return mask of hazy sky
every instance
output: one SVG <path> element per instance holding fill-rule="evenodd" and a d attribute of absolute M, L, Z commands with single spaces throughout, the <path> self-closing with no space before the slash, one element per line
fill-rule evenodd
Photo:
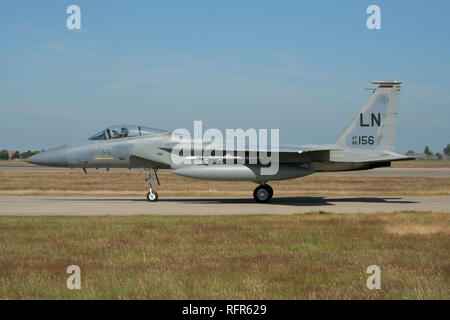
<path fill-rule="evenodd" d="M 401 80 L 405 83 L 401 92 L 397 150 L 404 153 L 410 148 L 421 152 L 425 144 L 429 144 L 433 152 L 440 151 L 450 140 L 450 1 L 298 1 L 56 1 L 4 1 L 0 10 L 0 149 L 41 149 L 84 140 L 102 128 L 115 124 L 140 124 L 163 129 L 192 128 L 194 120 L 203 120 L 206 127 L 227 128 L 280 128 L 281 143 L 334 143 L 366 99 L 370 80 Z M 366 26 L 366 9 L 371 3 L 381 6 L 381 30 L 368 30 Z M 81 30 L 68 30 L 66 26 L 66 9 L 71 3 L 81 7 Z"/>

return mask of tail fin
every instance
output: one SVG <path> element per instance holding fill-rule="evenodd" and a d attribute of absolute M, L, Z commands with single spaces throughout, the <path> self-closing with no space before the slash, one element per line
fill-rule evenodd
<path fill-rule="evenodd" d="M 398 106 L 398 97 L 401 85 L 401 81 L 375 81 L 371 83 L 378 85 L 360 111 L 346 128 L 336 144 L 343 147 L 361 149 L 377 149 L 391 151 L 395 151 L 397 126 Z"/>

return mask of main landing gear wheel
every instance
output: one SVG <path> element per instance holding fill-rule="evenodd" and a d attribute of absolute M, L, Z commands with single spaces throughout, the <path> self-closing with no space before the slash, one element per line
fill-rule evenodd
<path fill-rule="evenodd" d="M 270 201 L 273 195 L 273 189 L 268 185 L 266 183 L 255 188 L 254 193 L 253 191 L 253 196 L 256 202 L 262 203 L 266 203 Z"/>

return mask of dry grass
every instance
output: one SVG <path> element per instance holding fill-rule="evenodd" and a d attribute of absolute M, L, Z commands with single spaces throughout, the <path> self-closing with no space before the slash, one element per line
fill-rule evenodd
<path fill-rule="evenodd" d="M 450 218 L 449 214 L 406 212 L 402 213 L 363 215 L 338 215 L 318 213 L 289 216 L 232 216 L 182 217 L 141 216 L 133 217 L 0 217 L 0 299 L 70 299 L 74 298 L 89 299 L 299 299 L 450 299 L 450 261 L 449 238 Z M 66 289 L 66 268 L 73 264 L 80 266 L 82 274 L 82 289 L 73 291 Z M 366 287 L 366 267 L 374 264 L 381 267 L 381 290 L 370 291 Z M 414 230 L 405 233 L 401 230 Z"/>
<path fill-rule="evenodd" d="M 445 226 L 433 225 L 411 224 L 399 224 L 397 225 L 390 225 L 386 226 L 386 232 L 393 234 L 400 235 L 429 235 L 433 234 L 440 233 L 447 235 L 450 235 L 450 229 Z"/>
<path fill-rule="evenodd" d="M 143 176 L 138 171 L 126 172 L 119 172 L 91 171 L 87 176 L 80 170 L 66 170 L 47 171 L 27 170 L 0 171 L 0 194 L 22 195 L 141 195 L 147 191 Z M 304 178 L 275 182 L 271 182 L 271 186 L 276 190 L 277 196 L 302 195 L 340 196 L 355 195 L 450 195 L 450 177 L 380 177 L 358 176 L 330 176 L 312 175 Z M 162 185 L 154 188 L 166 195 L 191 196 L 250 196 L 256 184 L 249 182 L 227 182 L 203 181 L 176 176 L 168 172 L 163 172 L 159 174 Z"/>
<path fill-rule="evenodd" d="M 414 161 L 406 161 L 392 162 L 392 167 L 395 168 L 450 168 L 450 160 L 416 160 Z"/>
<path fill-rule="evenodd" d="M 23 167 L 36 166 L 34 165 L 21 160 L 0 160 L 0 167 L 5 166 L 25 166 Z"/>

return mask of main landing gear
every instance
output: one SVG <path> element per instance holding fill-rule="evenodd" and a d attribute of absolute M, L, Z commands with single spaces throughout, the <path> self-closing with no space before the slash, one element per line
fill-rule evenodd
<path fill-rule="evenodd" d="M 158 185 L 160 185 L 160 183 L 159 179 L 157 175 L 157 169 L 149 169 L 149 178 L 146 178 L 145 181 L 146 183 L 149 187 L 149 191 L 147 194 L 147 200 L 151 202 L 154 202 L 158 200 L 158 193 L 152 189 L 153 179 L 153 174 L 154 172 Z"/>
<path fill-rule="evenodd" d="M 253 193 L 253 196 L 256 202 L 262 203 L 266 203 L 270 201 L 273 195 L 273 190 L 271 186 L 267 184 L 262 184 L 255 188 L 255 189 Z"/>

